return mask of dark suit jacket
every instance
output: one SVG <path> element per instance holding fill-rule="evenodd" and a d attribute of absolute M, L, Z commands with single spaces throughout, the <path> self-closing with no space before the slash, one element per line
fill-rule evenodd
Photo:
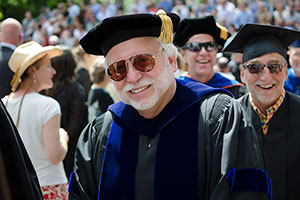
<path fill-rule="evenodd" d="M 11 48 L 3 46 L 0 46 L 0 99 L 11 92 L 11 87 L 10 83 L 14 74 L 14 72 L 9 68 L 8 63 L 9 60 L 14 50 L 11 49 Z"/>

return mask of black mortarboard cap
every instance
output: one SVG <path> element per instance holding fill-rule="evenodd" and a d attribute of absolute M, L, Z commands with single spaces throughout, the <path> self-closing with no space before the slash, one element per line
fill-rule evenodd
<path fill-rule="evenodd" d="M 207 17 L 195 18 L 188 18 L 184 19 L 181 21 L 177 31 L 176 31 L 174 39 L 174 44 L 179 47 L 183 47 L 186 43 L 193 35 L 198 34 L 208 34 L 212 36 L 217 43 L 219 45 L 223 47 L 224 44 L 227 39 L 231 34 L 228 32 L 226 28 L 222 26 L 217 23 L 216 22 L 213 16 L 205 16 Z"/>
<path fill-rule="evenodd" d="M 225 43 L 223 51 L 226 52 L 234 52 L 243 53 L 243 64 L 247 61 L 264 55 L 270 53 L 278 53 L 285 57 L 286 57 L 287 53 L 287 49 L 290 44 L 300 37 L 300 32 L 295 30 L 280 27 L 271 25 L 255 24 L 245 24 L 237 33 L 229 38 Z"/>
<path fill-rule="evenodd" d="M 167 43 L 173 42 L 173 33 L 176 30 L 180 20 L 179 16 L 173 13 L 168 13 L 167 15 L 164 11 L 160 10 L 155 14 L 137 14 L 118 16 L 107 18 L 105 19 L 99 24 L 90 30 L 88 32 L 80 41 L 81 46 L 87 53 L 97 55 L 106 55 L 111 48 L 116 45 L 127 40 L 137 37 L 142 37 L 149 36 L 158 37 L 161 41 L 165 41 Z"/>
<path fill-rule="evenodd" d="M 297 40 L 293 42 L 290 46 L 293 47 L 300 48 L 300 38 L 297 39 Z"/>

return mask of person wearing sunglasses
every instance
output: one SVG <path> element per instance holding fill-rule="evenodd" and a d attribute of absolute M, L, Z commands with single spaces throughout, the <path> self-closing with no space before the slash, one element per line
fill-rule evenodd
<path fill-rule="evenodd" d="M 198 81 L 212 87 L 219 88 L 224 88 L 228 90 L 237 98 L 241 96 L 245 93 L 245 88 L 242 83 L 235 80 L 232 80 L 224 76 L 219 73 L 214 71 L 214 65 L 216 65 L 217 53 L 220 52 L 225 42 L 230 35 L 226 28 L 221 26 L 217 24 L 213 16 L 206 16 L 199 18 L 191 18 L 183 19 L 180 24 L 179 28 L 175 34 L 174 43 L 178 48 L 185 62 L 188 67 L 188 73 L 179 77 L 184 80 L 194 82 Z"/>
<path fill-rule="evenodd" d="M 116 92 L 121 101 L 109 106 L 108 111 L 91 121 L 79 138 L 75 154 L 74 171 L 71 176 L 69 187 L 69 199 L 87 200 L 92 199 L 110 200 L 119 199 L 151 200 L 166 199 L 178 200 L 187 199 L 259 199 L 265 199 L 271 194 L 271 190 L 265 168 L 262 152 L 254 131 L 247 121 L 246 116 L 238 102 L 230 96 L 227 90 L 213 88 L 197 82 L 193 83 L 175 79 L 174 73 L 177 68 L 176 60 L 178 52 L 176 48 L 172 43 L 172 36 L 179 23 L 179 16 L 173 13 L 167 13 L 161 10 L 154 14 L 136 14 L 107 18 L 91 30 L 79 41 L 86 53 L 105 56 L 106 73 L 112 80 Z"/>
<path fill-rule="evenodd" d="M 300 32 L 295 30 L 287 29 L 275 26 L 258 24 L 245 24 L 236 35 L 228 39 L 224 47 L 224 51 L 243 53 L 243 63 L 241 69 L 241 79 L 247 86 L 249 93 L 238 99 L 241 104 L 246 110 L 256 131 L 258 137 L 263 147 L 267 162 L 272 183 L 274 200 L 278 199 L 282 200 L 295 199 L 300 199 L 300 195 L 299 191 L 300 185 L 299 178 L 300 180 L 300 122 L 298 116 L 300 112 L 300 97 L 285 90 L 284 84 L 288 76 L 287 60 L 286 59 L 288 46 L 300 36 Z"/>
<path fill-rule="evenodd" d="M 289 50 L 289 63 L 291 67 L 288 70 L 288 77 L 285 83 L 285 89 L 290 92 L 295 94 L 300 95 L 300 38 L 298 39 L 290 45 Z"/>

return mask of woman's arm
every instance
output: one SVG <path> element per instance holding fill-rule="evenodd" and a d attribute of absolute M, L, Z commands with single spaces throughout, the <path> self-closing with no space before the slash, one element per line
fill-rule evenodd
<path fill-rule="evenodd" d="M 61 115 L 57 114 L 45 123 L 43 127 L 43 138 L 45 146 L 45 150 L 48 158 L 50 162 L 56 165 L 65 158 L 67 151 L 68 136 L 66 132 L 62 129 L 60 129 L 60 119 Z"/>

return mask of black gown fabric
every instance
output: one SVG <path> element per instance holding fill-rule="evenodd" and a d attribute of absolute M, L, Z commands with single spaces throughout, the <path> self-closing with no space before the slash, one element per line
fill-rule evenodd
<path fill-rule="evenodd" d="M 24 145 L 14 124 L 6 109 L 0 100 L 0 121 L 1 125 L 0 142 L 0 199 L 11 200 L 18 200 L 22 199 L 27 200 L 42 200 L 43 198 L 37 176 L 33 166 Z"/>
<path fill-rule="evenodd" d="M 191 142 L 192 146 L 196 144 L 198 149 L 197 172 L 195 175 L 198 181 L 194 187 L 197 188 L 197 198 L 192 199 L 206 200 L 211 199 L 215 200 L 238 199 L 254 199 L 258 200 L 263 199 L 267 199 L 267 194 L 263 192 L 235 191 L 230 191 L 229 185 L 226 176 L 232 168 L 241 169 L 250 168 L 261 169 L 265 169 L 265 163 L 261 148 L 255 133 L 249 122 L 248 118 L 237 101 L 225 94 L 220 94 L 214 93 L 204 97 L 195 104 L 182 113 L 189 112 L 197 106 L 201 107 L 198 121 L 188 118 L 185 115 L 176 113 L 182 107 L 173 107 L 174 118 L 162 127 L 166 126 L 181 126 L 186 127 L 197 124 L 198 128 L 195 132 L 199 142 Z M 118 116 L 110 111 L 95 119 L 85 128 L 80 137 L 75 154 L 74 173 L 69 184 L 70 190 L 70 199 L 98 199 L 98 194 L 100 177 L 105 150 L 113 119 L 119 120 Z M 149 144 L 149 137 L 141 135 L 139 143 L 135 177 L 135 200 L 151 200 L 156 199 L 153 193 L 154 177 L 152 176 L 157 155 L 157 147 L 160 139 L 164 133 L 163 128 L 152 140 L 152 149 L 147 156 L 143 152 Z M 186 92 L 184 98 L 179 94 L 178 89 L 174 95 L 183 99 L 189 97 Z M 147 180 L 147 184 L 142 189 L 137 185 L 140 183 L 145 183 Z M 169 194 L 174 199 L 183 199 L 174 197 L 174 194 Z M 177 145 L 171 148 L 181 148 Z M 163 166 L 166 168 L 173 166 Z M 180 191 L 181 195 L 185 191 Z M 183 131 L 182 138 L 185 135 Z M 198 83 L 191 83 L 194 84 L 204 84 Z M 185 173 L 181 171 L 177 173 Z M 183 198 L 189 200 L 191 198 Z"/>
<path fill-rule="evenodd" d="M 284 101 L 270 120 L 267 135 L 264 135 L 260 124 L 260 120 L 258 114 L 253 109 L 250 103 L 249 94 L 239 99 L 240 102 L 250 116 L 252 122 L 258 137 L 263 147 L 265 154 L 265 156 L 269 170 L 269 176 L 271 177 L 273 190 L 273 200 L 296 200 L 300 199 L 300 156 L 300 122 L 299 118 L 300 108 L 300 97 L 291 93 L 287 92 Z"/>

